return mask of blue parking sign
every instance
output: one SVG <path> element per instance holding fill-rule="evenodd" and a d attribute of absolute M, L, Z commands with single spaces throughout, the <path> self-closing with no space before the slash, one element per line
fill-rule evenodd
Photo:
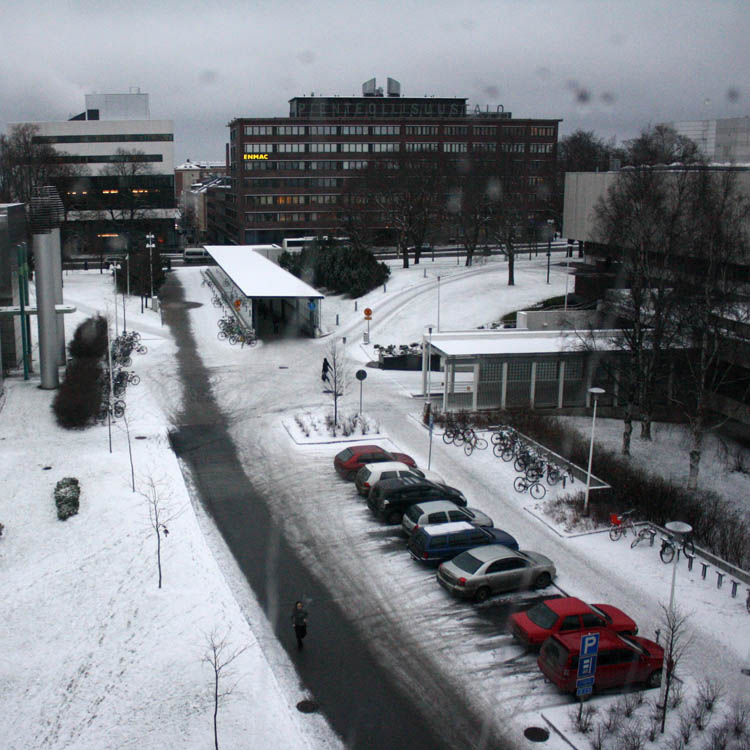
<path fill-rule="evenodd" d="M 599 640 L 599 633 L 589 633 L 581 637 L 581 642 L 576 685 L 577 690 L 576 692 L 577 696 L 589 695 L 592 692 L 595 679 Z"/>
<path fill-rule="evenodd" d="M 585 656 L 596 655 L 598 651 L 599 639 L 599 633 L 590 633 L 581 637 L 581 643 L 580 652 L 581 656 Z"/>

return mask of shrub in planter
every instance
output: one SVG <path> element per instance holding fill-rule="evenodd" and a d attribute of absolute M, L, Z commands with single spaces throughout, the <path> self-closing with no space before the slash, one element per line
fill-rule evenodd
<path fill-rule="evenodd" d="M 82 322 L 76 329 L 72 340 L 68 348 L 71 358 L 100 358 L 105 356 L 107 351 L 107 321 L 103 316 L 97 315 Z"/>
<path fill-rule="evenodd" d="M 78 513 L 79 507 L 80 488 L 79 481 L 73 477 L 65 477 L 57 482 L 54 492 L 54 496 L 59 520 L 65 520 L 69 517 Z"/>
<path fill-rule="evenodd" d="M 65 377 L 56 394 L 52 407 L 59 425 L 67 429 L 82 429 L 94 421 L 101 409 L 103 389 L 106 381 L 102 376 L 101 359 L 83 358 L 71 360 L 66 369 Z"/>

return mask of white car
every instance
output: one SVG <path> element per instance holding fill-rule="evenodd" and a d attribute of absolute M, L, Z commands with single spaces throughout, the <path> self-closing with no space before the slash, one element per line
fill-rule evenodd
<path fill-rule="evenodd" d="M 360 495 L 367 496 L 371 488 L 382 479 L 389 479 L 400 478 L 404 476 L 417 476 L 441 484 L 445 484 L 444 479 L 438 473 L 409 466 L 400 462 L 383 462 L 364 465 L 358 472 L 355 479 L 355 484 Z"/>
<path fill-rule="evenodd" d="M 402 517 L 402 530 L 408 537 L 415 529 L 428 524 L 438 524 L 459 521 L 465 521 L 476 526 L 493 527 L 493 522 L 491 518 L 478 509 L 469 507 L 460 507 L 451 501 L 443 500 L 436 500 L 423 502 L 409 506 Z"/>

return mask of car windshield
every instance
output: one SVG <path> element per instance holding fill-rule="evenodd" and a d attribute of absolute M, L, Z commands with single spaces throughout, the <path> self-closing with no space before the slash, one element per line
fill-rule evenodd
<path fill-rule="evenodd" d="M 526 614 L 530 621 L 541 628 L 549 629 L 554 625 L 558 618 L 558 615 L 545 604 L 542 602 L 529 609 Z"/>
<path fill-rule="evenodd" d="M 563 667 L 566 663 L 568 654 L 559 643 L 550 638 L 543 644 L 542 651 L 542 657 L 550 666 Z"/>
<path fill-rule="evenodd" d="M 473 556 L 469 550 L 460 554 L 452 560 L 452 564 L 466 573 L 473 574 L 482 565 L 482 561 Z"/>
<path fill-rule="evenodd" d="M 337 458 L 342 462 L 346 462 L 352 455 L 353 454 L 351 449 L 345 449 L 338 454 Z"/>
<path fill-rule="evenodd" d="M 423 511 L 418 505 L 412 505 L 407 508 L 405 514 L 408 519 L 415 523 L 417 523 Z"/>
<path fill-rule="evenodd" d="M 611 622 L 612 618 L 605 612 L 599 608 L 594 605 L 588 605 L 590 609 L 607 622 Z"/>
<path fill-rule="evenodd" d="M 647 656 L 648 652 L 643 648 L 641 644 L 623 635 L 619 635 L 619 638 L 627 645 L 631 648 L 636 651 L 642 656 Z"/>

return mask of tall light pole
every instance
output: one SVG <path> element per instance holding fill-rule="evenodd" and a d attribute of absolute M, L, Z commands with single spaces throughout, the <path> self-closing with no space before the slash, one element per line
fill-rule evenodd
<path fill-rule="evenodd" d="M 432 409 L 431 386 L 431 372 L 432 350 L 432 335 L 433 327 L 431 324 L 427 326 L 428 330 L 428 352 L 427 363 L 428 367 L 427 380 L 428 406 L 428 425 L 429 433 L 428 470 L 431 468 L 431 460 L 433 433 L 433 427 L 434 423 Z"/>
<path fill-rule="evenodd" d="M 572 252 L 572 247 L 569 243 L 566 249 L 566 283 L 565 290 L 564 307 L 564 311 L 567 311 L 568 301 L 568 294 L 569 272 L 569 259 Z"/>
<path fill-rule="evenodd" d="M 438 274 L 437 279 L 437 332 L 440 333 L 440 277 Z"/>
<path fill-rule="evenodd" d="M 585 494 L 583 511 L 585 516 L 588 511 L 589 496 L 593 454 L 596 417 L 597 405 L 598 397 L 606 392 L 603 388 L 593 387 L 588 390 L 593 395 L 594 400 L 590 446 Z"/>
<path fill-rule="evenodd" d="M 150 282 L 150 295 L 152 301 L 154 296 L 153 281 L 153 267 L 152 252 L 155 246 L 154 243 L 154 233 L 150 233 L 146 235 L 147 242 L 146 246 L 149 251 L 149 260 Z"/>

